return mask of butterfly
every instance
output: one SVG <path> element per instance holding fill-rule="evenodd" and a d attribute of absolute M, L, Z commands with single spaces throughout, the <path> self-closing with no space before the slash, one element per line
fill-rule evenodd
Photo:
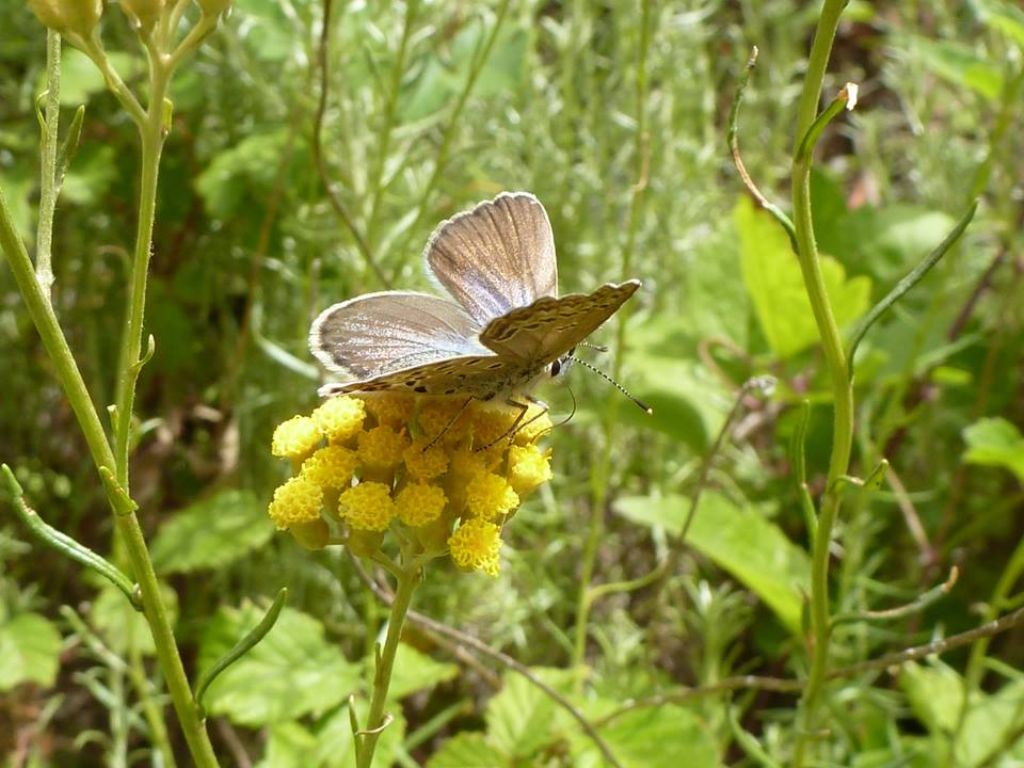
<path fill-rule="evenodd" d="M 547 213 L 537 197 L 525 192 L 505 192 L 439 224 L 423 251 L 428 272 L 455 300 L 414 291 L 386 291 L 365 294 L 327 308 L 313 322 L 309 336 L 310 349 L 327 370 L 350 380 L 323 386 L 321 394 L 403 391 L 427 395 L 464 395 L 485 402 L 502 395 L 509 399 L 530 389 L 534 382 L 545 375 L 557 376 L 570 360 L 575 347 L 613 315 L 641 285 L 637 280 L 602 285 L 591 293 L 558 296 L 557 269 L 553 234 Z"/>

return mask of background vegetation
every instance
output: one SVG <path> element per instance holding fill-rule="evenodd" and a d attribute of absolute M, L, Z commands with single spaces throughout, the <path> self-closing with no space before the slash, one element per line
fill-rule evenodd
<path fill-rule="evenodd" d="M 810 548 L 795 446 L 805 436 L 806 482 L 816 499 L 824 490 L 832 427 L 830 383 L 796 261 L 782 228 L 751 202 L 733 166 L 726 138 L 733 99 L 753 43 L 761 50 L 739 114 L 739 139 L 747 169 L 765 195 L 788 208 L 795 116 L 818 6 L 786 0 L 730 3 L 336 2 L 323 39 L 321 2 L 239 0 L 171 85 L 174 116 L 161 170 L 146 321 L 157 351 L 140 376 L 131 485 L 189 671 L 209 663 L 250 626 L 282 585 L 291 593 L 274 631 L 208 697 L 211 736 L 224 764 L 349 765 L 348 694 L 362 691 L 385 612 L 340 551 L 308 552 L 274 531 L 264 509 L 285 470 L 267 449 L 274 425 L 315 405 L 318 376 L 305 345 L 309 322 L 326 304 L 370 290 L 424 287 L 420 248 L 438 220 L 504 189 L 530 189 L 546 204 L 555 230 L 563 292 L 637 276 L 645 287 L 595 340 L 613 348 L 589 358 L 655 407 L 648 418 L 583 369 L 542 393 L 557 413 L 576 415 L 551 435 L 556 479 L 508 525 L 501 578 L 430 570 L 414 607 L 512 657 L 569 698 L 595 724 L 623 766 L 786 764 L 802 729 L 796 710 L 807 665 Z M 826 102 L 848 81 L 860 84 L 860 102 L 823 134 L 811 187 L 816 232 L 837 320 L 846 331 L 946 236 L 976 197 L 981 206 L 962 240 L 865 338 L 856 357 L 854 475 L 867 477 L 884 457 L 891 469 L 863 490 L 848 482 L 831 554 L 832 667 L 844 667 L 972 629 L 1020 607 L 1024 492 L 1022 276 L 1024 13 L 1012 2 L 852 3 L 843 15 L 824 88 Z M 166 704 L 146 625 L 110 585 L 35 540 L 4 503 L 0 526 L 0 747 L 11 765 L 159 764 L 168 757 L 151 745 L 169 741 L 188 764 L 175 724 L 162 736 L 150 709 Z M 1024 644 L 1020 626 L 933 657 L 848 672 L 827 685 L 812 748 L 820 765 L 1012 766 L 1024 759 Z M 97 406 L 112 402 L 138 188 L 138 136 L 90 61 L 65 45 L 61 84 L 62 124 L 86 104 L 80 149 L 68 168 L 54 229 L 54 306 Z M 463 643 L 412 624 L 405 638 L 380 764 L 438 766 L 599 765 L 600 753 L 564 710 L 522 675 Z M 45 521 L 101 553 L 114 549 L 111 517 L 84 442 L 6 266 L 0 269 L 0 453 Z M 45 86 L 46 31 L 21 2 L 3 0 L 0 52 L 0 182 L 24 239 L 34 240 L 40 164 L 36 98 Z M 144 59 L 124 15 L 110 5 L 103 21 L 104 44 L 129 85 L 143 79 Z M 702 500 L 684 545 L 678 539 L 696 491 Z M 776 378 L 769 391 L 743 383 L 766 373 Z"/>

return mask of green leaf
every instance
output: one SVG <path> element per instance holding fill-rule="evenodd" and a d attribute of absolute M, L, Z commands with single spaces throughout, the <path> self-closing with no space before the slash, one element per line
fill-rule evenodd
<path fill-rule="evenodd" d="M 651 709 L 637 709 L 618 718 L 608 727 L 601 730 L 601 734 L 612 752 L 626 768 L 676 768 L 684 765 L 688 768 L 714 768 L 722 764 L 713 737 L 708 728 L 696 714 L 682 707 L 670 704 Z M 592 755 L 596 755 L 596 749 L 590 741 Z"/>
<path fill-rule="evenodd" d="M 427 768 L 496 768 L 513 765 L 509 757 L 494 749 L 483 734 L 470 732 L 461 732 L 444 742 L 442 746 L 427 763 Z"/>
<path fill-rule="evenodd" d="M 211 685 L 204 700 L 209 713 L 223 715 L 240 724 L 255 726 L 292 719 L 310 713 L 322 712 L 346 699 L 359 685 L 361 678 L 359 666 L 350 664 L 336 648 L 325 640 L 323 626 L 313 617 L 285 607 L 271 632 L 244 657 L 220 675 Z M 250 603 L 241 609 L 224 609 L 205 627 L 200 644 L 200 668 L 205 670 L 230 649 L 241 636 L 260 620 L 263 611 Z"/>
<path fill-rule="evenodd" d="M 1004 418 L 982 418 L 964 430 L 964 438 L 968 446 L 963 459 L 969 463 L 990 466 L 1003 467 L 1013 472 L 1021 482 L 1024 482 L 1024 439 L 1017 427 Z"/>
<path fill-rule="evenodd" d="M 918 262 L 924 255 L 933 251 L 958 222 L 946 213 L 913 206 L 895 204 L 882 209 L 864 207 L 850 213 L 839 229 L 842 238 L 849 243 L 849 263 L 860 263 L 880 281 L 890 285 L 907 272 L 909 266 Z"/>
<path fill-rule="evenodd" d="M 741 244 L 741 269 L 744 282 L 753 302 L 761 328 L 772 350 L 781 358 L 790 357 L 814 344 L 819 337 L 798 261 L 782 228 L 767 214 L 755 208 L 750 200 L 744 197 L 739 199 L 733 213 Z M 820 256 L 820 268 L 836 321 L 841 326 L 851 323 L 864 312 L 869 304 L 871 281 L 864 275 L 847 280 L 844 267 L 829 256 Z"/>
<path fill-rule="evenodd" d="M 738 507 L 723 495 L 713 492 L 704 492 L 686 542 L 730 573 L 765 601 L 789 630 L 800 635 L 800 618 L 804 594 L 809 592 L 810 563 L 806 553 L 790 541 L 781 530 L 753 507 Z M 691 501 L 679 494 L 659 498 L 645 497 L 629 497 L 618 499 L 616 510 L 630 521 L 649 526 L 662 526 L 671 534 L 680 535 Z"/>
<path fill-rule="evenodd" d="M 947 41 L 935 41 L 921 37 L 910 36 L 906 37 L 906 51 L 935 74 L 953 84 L 962 87 L 971 89 L 990 100 L 998 99 L 1003 87 L 1003 79 L 1000 66 L 996 64 L 994 59 L 987 60 L 980 57 L 971 49 L 964 45 Z"/>
<path fill-rule="evenodd" d="M 455 678 L 458 674 L 458 668 L 455 664 L 439 662 L 403 643 L 398 646 L 389 692 L 389 698 L 397 700 L 422 689 L 431 688 L 441 683 Z"/>
<path fill-rule="evenodd" d="M 557 705 L 543 691 L 520 675 L 507 672 L 503 677 L 503 688 L 488 703 L 485 715 L 489 742 L 498 751 L 510 757 L 526 759 L 552 741 Z M 549 684 L 560 682 L 567 684 L 572 678 L 571 672 L 564 670 L 534 670 L 536 674 L 548 673 L 542 675 Z"/>
<path fill-rule="evenodd" d="M 254 493 L 248 491 L 228 490 L 220 492 L 177 513 L 161 527 L 153 543 L 152 555 L 156 568 L 163 573 L 192 571 L 203 568 L 221 568 L 262 545 L 273 535 L 273 527 L 266 516 L 266 510 Z"/>
<path fill-rule="evenodd" d="M 61 636 L 55 625 L 43 616 L 33 613 L 20 613 L 0 625 L 0 691 L 7 691 L 22 683 L 33 682 L 46 687 L 52 686 L 56 679 L 62 640 Z"/>
<path fill-rule="evenodd" d="M 312 726 L 290 721 L 275 723 L 270 726 L 266 750 L 259 768 L 357 768 L 347 705 L 337 708 Z M 406 730 L 406 723 L 399 708 L 389 710 L 394 719 L 386 728 L 378 741 L 374 757 L 374 765 L 389 766 L 394 764 L 396 754 L 402 743 Z M 367 706 L 361 703 L 357 708 L 361 722 L 365 719 Z"/>
<path fill-rule="evenodd" d="M 1004 686 L 1000 691 L 992 695 L 976 692 L 971 695 L 965 721 L 954 748 L 955 758 L 954 764 L 967 767 L 980 765 L 995 744 L 1001 743 L 1005 737 L 1020 726 L 1020 703 L 1024 694 L 1024 681 L 1018 680 Z M 939 660 L 925 666 L 910 662 L 902 668 L 899 681 L 915 714 L 933 736 L 944 741 L 957 729 L 963 698 L 963 678 L 954 670 Z M 1006 757 L 1024 757 L 1024 736 L 1006 752 Z"/>

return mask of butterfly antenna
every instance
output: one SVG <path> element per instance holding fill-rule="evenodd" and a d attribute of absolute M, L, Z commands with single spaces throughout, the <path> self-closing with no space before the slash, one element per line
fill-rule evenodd
<path fill-rule="evenodd" d="M 642 401 L 629 393 L 624 387 L 603 371 L 592 365 L 586 361 L 572 355 L 568 355 L 567 358 L 584 367 L 606 380 L 625 396 L 649 415 L 653 414 L 653 409 Z"/>

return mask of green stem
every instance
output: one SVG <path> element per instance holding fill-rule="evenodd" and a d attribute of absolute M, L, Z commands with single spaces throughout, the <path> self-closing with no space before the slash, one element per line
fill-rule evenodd
<path fill-rule="evenodd" d="M 394 600 L 391 606 L 387 633 L 384 646 L 378 657 L 374 677 L 373 693 L 365 729 L 356 735 L 357 768 L 368 768 L 372 765 L 374 752 L 385 723 L 384 709 L 390 684 L 395 658 L 405 619 L 410 607 L 412 596 L 422 577 L 422 567 L 413 563 L 401 570 L 397 581 Z"/>
<path fill-rule="evenodd" d="M 810 175 L 814 146 L 804 146 L 805 138 L 815 124 L 825 73 L 841 12 L 846 4 L 845 0 L 825 0 L 818 23 L 808 62 L 807 72 L 799 103 L 794 144 L 792 191 L 798 260 L 822 343 L 824 355 L 831 379 L 833 398 L 833 437 L 826 488 L 812 545 L 810 670 L 801 705 L 801 722 L 791 764 L 796 768 L 803 765 L 808 742 L 815 736 L 822 693 L 827 678 L 830 636 L 829 575 L 829 551 L 834 528 L 840 509 L 840 494 L 835 482 L 847 474 L 852 451 L 854 420 L 853 392 L 842 341 L 825 288 L 813 229 L 810 192 Z"/>
<path fill-rule="evenodd" d="M 60 78 L 61 36 L 55 30 L 47 29 L 47 84 L 45 113 L 42 124 L 41 169 L 41 182 L 36 245 L 36 274 L 45 296 L 49 301 L 54 280 L 51 261 L 53 220 L 57 194 L 57 159 L 60 106 L 59 98 Z"/>

